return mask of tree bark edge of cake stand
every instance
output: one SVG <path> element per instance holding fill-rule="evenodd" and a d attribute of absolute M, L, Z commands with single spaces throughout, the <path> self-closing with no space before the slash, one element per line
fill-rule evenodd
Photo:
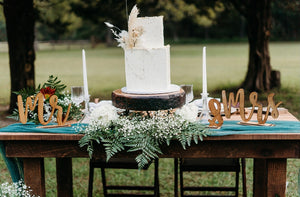
<path fill-rule="evenodd" d="M 184 90 L 180 89 L 179 91 L 167 93 L 155 94 L 134 94 L 124 93 L 121 89 L 117 89 L 112 92 L 112 103 L 115 107 L 128 110 L 145 111 L 152 111 L 163 110 L 179 108 L 185 104 L 185 94 Z"/>

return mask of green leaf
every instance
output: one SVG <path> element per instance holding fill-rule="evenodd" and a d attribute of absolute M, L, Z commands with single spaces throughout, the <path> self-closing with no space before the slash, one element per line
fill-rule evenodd
<path fill-rule="evenodd" d="M 55 77 L 52 75 L 50 75 L 48 80 L 46 80 L 48 81 L 44 83 L 42 87 L 44 88 L 47 87 L 51 87 L 51 88 L 56 90 L 55 94 L 61 94 L 66 87 L 66 85 L 62 84 L 60 79 L 59 81 L 58 78 L 59 77 Z"/>

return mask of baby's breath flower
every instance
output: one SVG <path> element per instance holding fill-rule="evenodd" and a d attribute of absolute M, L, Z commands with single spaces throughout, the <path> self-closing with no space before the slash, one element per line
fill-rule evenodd
<path fill-rule="evenodd" d="M 87 149 L 89 152 L 90 157 L 93 152 L 93 141 L 97 141 L 99 143 L 104 143 L 106 148 L 107 158 L 111 158 L 117 152 L 125 149 L 125 147 L 131 148 L 135 151 L 139 150 L 144 159 L 139 161 L 139 166 L 142 167 L 149 158 L 149 154 L 152 159 L 158 153 L 162 154 L 160 148 L 159 148 L 162 143 L 168 143 L 173 139 L 178 139 L 184 148 L 191 144 L 191 140 L 201 138 L 206 135 L 204 126 L 196 122 L 198 111 L 197 106 L 187 105 L 178 110 L 174 113 L 170 113 L 165 111 L 160 111 L 150 112 L 146 115 L 142 115 L 137 113 L 133 115 L 117 115 L 117 109 L 110 103 L 106 103 L 94 109 L 94 110 L 91 114 L 90 123 L 83 129 L 78 130 L 86 135 L 80 140 L 80 145 L 83 146 L 88 145 Z"/>
<path fill-rule="evenodd" d="M 0 196 L 13 197 L 34 197 L 36 196 L 31 194 L 32 191 L 28 186 L 27 187 L 21 179 L 19 182 L 17 182 L 10 184 L 7 182 L 1 184 L 0 187 Z"/>

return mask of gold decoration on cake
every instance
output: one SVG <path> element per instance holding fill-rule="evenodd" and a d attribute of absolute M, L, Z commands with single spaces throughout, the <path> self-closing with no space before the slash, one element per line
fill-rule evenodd
<path fill-rule="evenodd" d="M 252 105 L 252 107 L 250 113 L 248 117 L 246 117 L 245 106 L 245 96 L 244 91 L 243 89 L 239 89 L 237 93 L 236 97 L 234 97 L 234 93 L 230 91 L 229 96 L 227 101 L 227 99 L 225 90 L 222 91 L 222 101 L 226 118 L 230 118 L 232 113 L 231 112 L 231 106 L 238 106 L 239 110 L 239 114 L 242 120 L 243 120 L 243 124 L 247 124 L 248 120 L 249 122 L 253 116 L 255 110 L 257 110 L 257 125 L 264 125 L 266 122 L 268 118 L 269 113 L 271 112 L 271 116 L 275 119 L 276 118 L 278 118 L 279 114 L 278 109 L 277 109 L 282 102 L 275 104 L 274 99 L 273 99 L 275 94 L 273 93 L 269 94 L 268 96 L 267 103 L 268 101 L 267 112 L 266 110 L 264 118 L 263 116 L 263 105 L 258 102 L 258 94 L 259 93 L 255 92 L 250 93 L 249 98 L 249 100 Z M 216 126 L 221 126 L 223 123 L 223 119 L 221 116 L 221 107 L 220 102 L 215 99 L 212 99 L 209 103 L 209 108 L 214 118 L 208 122 L 210 122 L 209 126 L 215 127 Z"/>
<path fill-rule="evenodd" d="M 64 119 L 63 118 L 63 111 L 62 107 L 57 105 L 58 101 L 58 97 L 56 95 L 52 95 L 49 99 L 49 102 L 52 109 L 49 119 L 45 122 L 44 119 L 44 96 L 40 91 L 32 101 L 33 97 L 27 97 L 25 105 L 25 113 L 24 111 L 24 107 L 22 97 L 21 95 L 18 95 L 17 100 L 18 104 L 19 118 L 21 123 L 26 124 L 27 122 L 28 112 L 28 108 L 32 111 L 36 108 L 36 104 L 38 104 L 38 118 L 39 122 L 43 125 L 47 125 L 51 120 L 56 109 L 57 111 L 57 117 L 56 117 L 58 125 L 61 126 L 65 124 L 68 118 L 70 112 L 71 104 L 68 105 L 68 109 Z"/>

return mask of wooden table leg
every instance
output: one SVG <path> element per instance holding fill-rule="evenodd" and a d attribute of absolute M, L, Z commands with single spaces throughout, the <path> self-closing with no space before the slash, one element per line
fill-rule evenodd
<path fill-rule="evenodd" d="M 178 158 L 174 158 L 174 197 L 178 197 Z"/>
<path fill-rule="evenodd" d="M 243 191 L 243 197 L 247 197 L 247 183 L 246 179 L 247 181 L 246 172 L 246 162 L 245 158 L 241 158 L 242 173 L 242 177 Z"/>
<path fill-rule="evenodd" d="M 57 196 L 60 197 L 72 197 L 73 195 L 73 191 L 72 172 L 72 158 L 56 158 L 56 167 L 57 185 Z"/>
<path fill-rule="evenodd" d="M 24 180 L 26 185 L 31 187 L 32 190 L 34 195 L 37 195 L 41 197 L 45 197 L 46 195 L 45 186 L 45 182 L 44 163 L 44 159 L 42 158 L 23 158 L 24 176 Z"/>
<path fill-rule="evenodd" d="M 254 193 L 253 197 L 285 197 L 286 181 L 286 171 L 287 159 L 254 159 L 254 184 L 253 189 Z"/>

